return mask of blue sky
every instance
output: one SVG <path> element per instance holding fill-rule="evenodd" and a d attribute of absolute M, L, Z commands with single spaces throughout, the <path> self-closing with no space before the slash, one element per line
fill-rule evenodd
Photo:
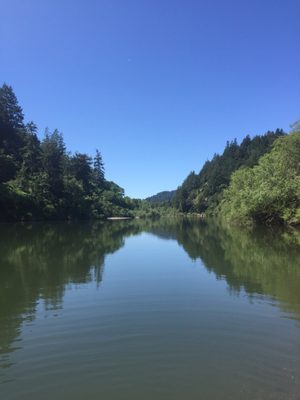
<path fill-rule="evenodd" d="M 37 122 L 41 138 L 46 127 L 62 130 L 68 150 L 94 154 L 96 147 L 102 152 L 106 168 L 106 176 L 125 188 L 126 194 L 135 197 L 144 197 L 160 191 L 176 188 L 191 170 L 199 171 L 205 161 L 224 148 L 226 140 L 241 139 L 247 134 L 260 134 L 278 127 L 288 130 L 290 124 L 300 117 L 300 0 L 97 0 L 0 0 L 1 19 L 0 26 L 0 81 L 12 85 L 24 110 L 26 119 Z"/>

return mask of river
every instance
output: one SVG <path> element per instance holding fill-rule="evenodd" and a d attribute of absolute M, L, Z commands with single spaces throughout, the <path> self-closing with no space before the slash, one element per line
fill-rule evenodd
<path fill-rule="evenodd" d="M 112 221 L 93 223 L 69 223 L 1 224 L 0 229 L 0 398 L 4 400 L 75 400 L 80 399 L 129 400 L 202 400 L 295 400 L 300 398 L 300 235 L 294 231 L 256 229 L 252 232 L 187 218 L 174 218 L 151 221 Z"/>

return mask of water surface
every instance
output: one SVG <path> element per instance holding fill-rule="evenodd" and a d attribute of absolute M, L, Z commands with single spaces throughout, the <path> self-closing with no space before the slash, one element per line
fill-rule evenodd
<path fill-rule="evenodd" d="M 275 231 L 256 231 L 251 233 L 210 223 L 205 224 L 189 219 L 165 219 L 158 221 L 112 221 L 105 223 L 63 223 L 24 225 L 0 225 L 0 397 L 7 400 L 80 399 L 130 400 L 206 399 L 284 400 L 300 399 L 300 236 L 295 232 Z"/>

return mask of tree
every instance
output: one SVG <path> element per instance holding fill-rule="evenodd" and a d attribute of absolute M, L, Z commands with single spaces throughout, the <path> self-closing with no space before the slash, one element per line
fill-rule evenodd
<path fill-rule="evenodd" d="M 103 187 L 103 186 L 105 179 L 105 170 L 103 161 L 102 156 L 99 150 L 97 148 L 96 150 L 96 154 L 94 158 L 94 176 L 96 184 L 99 187 Z"/>
<path fill-rule="evenodd" d="M 24 119 L 22 108 L 19 106 L 18 101 L 12 87 L 4 84 L 0 89 L 0 117 L 4 123 L 8 125 L 15 129 L 22 128 L 24 127 L 23 121 Z"/>
<path fill-rule="evenodd" d="M 199 174 L 190 174 L 176 192 L 173 203 L 178 210 L 185 212 L 205 212 L 214 213 L 222 198 L 224 189 L 228 187 L 231 175 L 242 166 L 247 166 L 251 167 L 257 164 L 260 157 L 271 150 L 273 142 L 279 137 L 284 136 L 283 130 L 277 130 L 274 132 L 268 132 L 264 135 L 256 136 L 251 139 L 248 134 L 239 146 L 236 139 L 230 142 L 228 140 L 222 155 L 216 154 L 213 156 L 212 160 L 205 162 Z"/>
<path fill-rule="evenodd" d="M 17 170 L 16 164 L 14 161 L 13 157 L 4 153 L 3 149 L 0 149 L 0 184 L 4 182 L 6 182 L 14 178 Z"/>
<path fill-rule="evenodd" d="M 64 169 L 66 158 L 66 150 L 62 134 L 56 129 L 53 133 L 50 133 L 49 130 L 46 130 L 44 139 L 41 144 L 42 156 L 42 165 L 43 169 L 46 174 L 47 178 L 47 182 L 49 186 L 50 191 L 54 198 L 60 197 L 62 193 L 63 189 L 63 179 Z"/>
<path fill-rule="evenodd" d="M 81 153 L 75 153 L 75 155 L 71 157 L 70 162 L 70 169 L 71 173 L 77 180 L 81 182 L 83 189 L 86 194 L 90 192 L 92 180 L 92 166 L 91 168 L 92 161 L 91 156 L 90 158 L 87 154 Z"/>
<path fill-rule="evenodd" d="M 243 168 L 235 172 L 232 176 L 230 184 L 228 188 L 224 193 L 224 198 L 221 208 L 222 213 L 230 220 L 243 221 L 256 221 L 265 223 L 280 222 L 295 223 L 300 223 L 300 132 L 294 132 L 275 141 L 271 151 L 260 158 L 259 163 L 252 168 Z"/>
<path fill-rule="evenodd" d="M 21 107 L 19 105 L 16 97 L 11 86 L 4 84 L 0 89 L 0 148 L 4 154 L 12 158 L 13 162 L 17 164 L 21 162 L 21 150 L 24 145 L 24 139 L 25 131 L 24 133 L 23 115 Z"/>
<path fill-rule="evenodd" d="M 25 126 L 26 132 L 25 140 L 25 144 L 22 150 L 22 164 L 19 173 L 19 180 L 23 190 L 27 190 L 31 191 L 31 183 L 35 176 L 41 169 L 42 154 L 39 140 L 37 136 L 37 127 L 32 121 Z"/>
<path fill-rule="evenodd" d="M 84 153 L 77 152 L 73 155 L 67 153 L 62 134 L 57 130 L 53 132 L 46 130 L 44 139 L 40 142 L 37 133 L 37 126 L 32 122 L 25 125 L 22 110 L 11 87 L 4 84 L 0 89 L 0 220 L 40 219 L 101 218 L 110 215 L 128 215 L 133 206 L 129 199 L 124 197 L 124 190 L 112 182 L 106 182 L 104 174 L 104 165 L 101 154 L 97 149 L 94 159 Z"/>

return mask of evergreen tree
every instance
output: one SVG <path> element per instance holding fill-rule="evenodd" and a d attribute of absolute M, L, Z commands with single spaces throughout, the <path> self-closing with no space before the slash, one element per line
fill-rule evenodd
<path fill-rule="evenodd" d="M 46 180 L 54 200 L 55 199 L 61 197 L 63 189 L 63 180 L 64 170 L 66 159 L 66 150 L 62 134 L 56 129 L 53 133 L 50 133 L 48 128 L 45 133 L 45 136 L 41 144 L 42 156 L 42 164 L 43 170 L 46 175 Z"/>
<path fill-rule="evenodd" d="M 19 106 L 17 98 L 11 86 L 4 84 L 0 89 L 0 117 L 4 123 L 11 127 L 15 129 L 22 128 L 24 127 L 23 121 L 24 119 L 22 108 Z"/>
<path fill-rule="evenodd" d="M 99 188 L 103 187 L 103 186 L 105 179 L 105 170 L 103 161 L 102 156 L 99 150 L 97 148 L 96 150 L 96 154 L 94 158 L 94 176 L 96 184 Z"/>
<path fill-rule="evenodd" d="M 21 186 L 23 190 L 27 190 L 32 191 L 31 183 L 34 181 L 35 175 L 39 173 L 41 169 L 42 163 L 42 153 L 39 140 L 37 136 L 37 127 L 32 121 L 25 126 L 26 132 L 24 149 L 23 147 L 22 152 L 22 164 L 18 176 L 19 181 Z"/>
<path fill-rule="evenodd" d="M 83 153 L 76 153 L 72 155 L 67 153 L 62 134 L 57 129 L 53 132 L 47 130 L 41 143 L 37 135 L 37 128 L 34 123 L 24 124 L 23 112 L 11 87 L 4 84 L 0 90 L 0 220 L 45 219 L 95 218 L 113 215 L 127 215 L 136 204 L 130 198 L 125 198 L 123 189 L 112 182 L 106 182 L 104 174 L 104 165 L 101 154 L 97 149 L 94 159 Z"/>
<path fill-rule="evenodd" d="M 0 89 L 0 145 L 1 151 L 4 156 L 2 158 L 2 162 L 11 164 L 15 164 L 15 171 L 18 167 L 18 165 L 21 161 L 21 149 L 24 145 L 24 134 L 23 113 L 11 86 L 4 84 Z M 11 176 L 11 174 L 5 174 L 3 175 Z M 11 167 L 9 171 L 13 171 Z M 6 155 L 10 157 L 5 157 Z"/>
<path fill-rule="evenodd" d="M 14 161 L 14 159 L 11 155 L 5 154 L 4 149 L 0 147 L 0 184 L 8 181 L 14 178 L 16 174 L 17 169 L 16 164 Z"/>
<path fill-rule="evenodd" d="M 75 155 L 71 157 L 70 162 L 70 169 L 71 173 L 82 185 L 84 191 L 87 195 L 89 193 L 91 189 L 92 175 L 92 159 L 87 154 L 79 153 L 75 153 Z"/>
<path fill-rule="evenodd" d="M 177 190 L 174 199 L 173 203 L 178 210 L 185 212 L 194 212 L 201 213 L 207 211 L 215 212 L 214 211 L 222 199 L 224 189 L 228 187 L 232 173 L 243 166 L 247 166 L 251 167 L 257 164 L 260 157 L 267 152 L 271 150 L 273 144 L 276 139 L 285 135 L 282 130 L 277 129 L 275 132 L 268 132 L 264 135 L 256 136 L 251 139 L 248 134 L 239 146 L 235 138 L 232 142 L 227 141 L 224 151 L 221 155 L 215 154 L 211 160 L 205 163 L 199 174 L 191 173 Z"/>

